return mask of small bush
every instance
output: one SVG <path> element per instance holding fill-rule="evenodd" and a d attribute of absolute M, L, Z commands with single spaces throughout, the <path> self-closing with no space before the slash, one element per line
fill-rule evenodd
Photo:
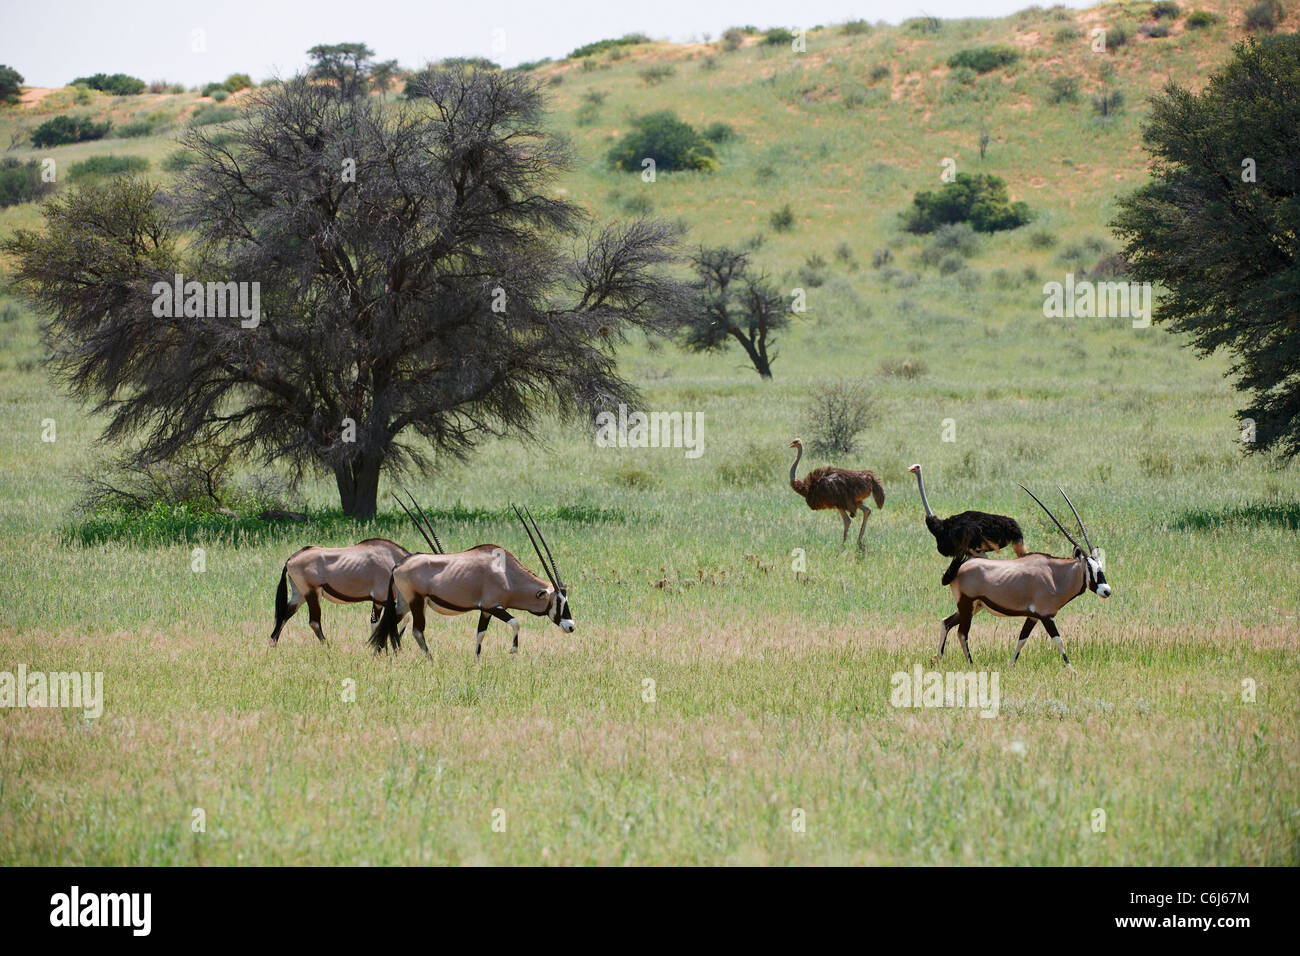
<path fill-rule="evenodd" d="M 722 35 L 721 41 L 724 51 L 733 52 L 741 47 L 743 43 L 745 34 L 736 28 L 732 28 L 725 31 Z"/>
<path fill-rule="evenodd" d="M 810 450 L 818 454 L 846 455 L 855 452 L 857 436 L 870 424 L 873 411 L 873 404 L 870 394 L 862 384 L 854 382 L 836 382 L 814 394 L 805 407 L 804 428 L 811 439 L 809 443 Z"/>
<path fill-rule="evenodd" d="M 721 121 L 715 121 L 706 126 L 702 134 L 704 138 L 718 145 L 736 140 L 738 136 L 734 128 L 728 123 Z"/>
<path fill-rule="evenodd" d="M 786 232 L 791 230 L 795 224 L 795 216 L 790 204 L 786 203 L 783 207 L 771 213 L 769 220 L 770 224 L 774 231 L 779 232 Z"/>
<path fill-rule="evenodd" d="M 950 253 L 942 257 L 938 263 L 938 270 L 940 275 L 947 276 L 955 274 L 965 267 L 964 259 L 959 255 Z"/>
<path fill-rule="evenodd" d="M 575 115 L 575 124 L 581 127 L 586 127 L 594 125 L 599 120 L 600 108 L 595 103 L 587 102 L 580 106 Z"/>
<path fill-rule="evenodd" d="M 1158 23 L 1145 24 L 1138 29 L 1140 34 L 1149 38 L 1167 38 L 1170 34 L 1170 29 L 1166 24 Z"/>
<path fill-rule="evenodd" d="M 1062 75 L 1051 78 L 1049 85 L 1048 102 L 1052 104 L 1069 103 L 1076 103 L 1080 100 L 1079 91 L 1079 81 L 1077 77 Z"/>
<path fill-rule="evenodd" d="M 197 157 L 192 151 L 185 149 L 179 149 L 172 152 L 162 160 L 161 167 L 167 171 L 176 172 L 187 168 L 197 162 Z"/>
<path fill-rule="evenodd" d="M 145 82 L 135 77 L 120 73 L 110 75 L 100 73 L 87 77 L 78 78 L 72 81 L 71 86 L 81 86 L 118 96 L 135 95 L 145 92 L 147 86 Z"/>
<path fill-rule="evenodd" d="M 54 183 L 42 180 L 40 163 L 34 159 L 23 162 L 13 158 L 4 158 L 0 163 L 0 209 L 22 203 L 35 201 L 44 197 L 54 188 Z"/>
<path fill-rule="evenodd" d="M 591 90 L 584 93 L 583 98 L 584 102 L 597 106 L 603 105 L 606 99 L 607 93 L 596 90 Z"/>
<path fill-rule="evenodd" d="M 664 64 L 656 64 L 640 70 L 638 74 L 645 85 L 650 86 L 657 85 L 664 80 L 675 75 L 675 68 L 670 65 Z"/>
<path fill-rule="evenodd" d="M 940 226 L 934 231 L 921 252 L 920 256 L 922 263 L 928 266 L 938 265 L 942 274 L 946 275 L 956 271 L 964 264 L 963 260 L 976 254 L 979 248 L 979 239 L 969 222 L 959 222 Z M 956 257 L 957 266 L 945 270 L 944 262 L 951 257 Z"/>
<path fill-rule="evenodd" d="M 7 104 L 19 103 L 21 96 L 21 88 L 25 78 L 16 70 L 9 66 L 0 64 L 0 103 Z"/>
<path fill-rule="evenodd" d="M 1093 97 L 1092 103 L 1094 111 L 1100 116 L 1104 118 L 1112 117 L 1121 110 L 1125 101 L 1123 92 L 1119 90 L 1112 90 Z"/>
<path fill-rule="evenodd" d="M 609 52 L 620 47 L 649 43 L 649 37 L 639 33 L 625 35 L 619 38 L 602 40 L 587 44 L 575 49 L 568 55 L 567 59 L 579 59 Z"/>
<path fill-rule="evenodd" d="M 632 121 L 632 127 L 608 153 L 608 160 L 615 168 L 631 172 L 641 172 L 643 159 L 653 159 L 657 171 L 691 170 L 712 171 L 719 167 L 714 146 L 689 124 L 684 122 L 673 111 L 665 110 L 639 116 Z"/>
<path fill-rule="evenodd" d="M 154 124 L 146 120 L 134 120 L 116 127 L 116 136 L 124 138 L 137 138 L 147 136 L 153 133 L 154 129 Z"/>
<path fill-rule="evenodd" d="M 1125 45 L 1131 38 L 1134 31 L 1130 24 L 1119 22 L 1105 29 L 1105 45 L 1107 49 L 1117 49 Z"/>
<path fill-rule="evenodd" d="M 240 110 L 235 107 L 214 107 L 196 109 L 188 124 L 193 127 L 212 125 L 231 121 L 238 118 L 241 114 Z"/>
<path fill-rule="evenodd" d="M 756 443 L 750 442 L 737 453 L 730 455 L 721 462 L 717 469 L 720 480 L 729 485 L 737 487 L 747 487 L 770 484 L 788 468 L 788 461 L 784 456 L 784 448 L 774 447 L 772 442 Z"/>
<path fill-rule="evenodd" d="M 1045 250 L 1054 247 L 1057 243 L 1057 237 L 1053 234 L 1043 229 L 1039 229 L 1029 234 L 1028 238 L 1029 246 L 1034 249 Z"/>
<path fill-rule="evenodd" d="M 902 23 L 902 27 L 909 32 L 920 34 L 935 34 L 940 32 L 942 24 L 938 18 L 931 16 L 922 16 L 908 19 Z"/>
<path fill-rule="evenodd" d="M 1188 15 L 1185 21 L 1186 28 L 1191 29 L 1203 29 L 1208 28 L 1214 25 L 1219 21 L 1219 17 L 1215 14 L 1209 11 L 1197 10 Z"/>
<path fill-rule="evenodd" d="M 841 32 L 846 35 L 861 35 L 871 33 L 872 27 L 868 21 L 861 19 L 848 21 L 841 25 Z"/>
<path fill-rule="evenodd" d="M 797 273 L 798 279 L 804 287 L 817 288 L 824 284 L 826 271 L 828 263 L 820 254 L 814 253 L 806 258 L 804 265 L 800 267 Z"/>
<path fill-rule="evenodd" d="M 871 264 L 873 269 L 879 269 L 894 262 L 894 257 L 892 251 L 887 247 L 881 248 L 873 249 L 871 256 Z"/>
<path fill-rule="evenodd" d="M 892 72 L 891 68 L 885 64 L 881 63 L 873 66 L 869 73 L 869 77 L 872 82 L 877 82 L 891 76 Z"/>
<path fill-rule="evenodd" d="M 38 126 L 31 135 L 33 145 L 40 148 L 100 139 L 107 135 L 111 127 L 111 120 L 98 124 L 89 119 L 59 115 Z"/>
<path fill-rule="evenodd" d="M 909 379 L 915 379 L 923 376 L 927 370 L 925 363 L 919 360 L 882 360 L 880 364 L 881 374 L 887 377 Z"/>
<path fill-rule="evenodd" d="M 1285 14 L 1279 0 L 1262 0 L 1246 10 L 1244 22 L 1244 26 L 1249 30 L 1270 32 L 1274 30 Z"/>
<path fill-rule="evenodd" d="M 796 39 L 796 34 L 790 30 L 785 28 L 778 27 L 769 30 L 763 35 L 762 44 L 768 46 L 775 46 L 782 45 L 789 46 Z"/>
<path fill-rule="evenodd" d="M 1015 48 L 1004 45 L 992 45 L 983 47 L 961 50 L 951 56 L 946 63 L 952 69 L 965 67 L 979 73 L 985 73 L 1001 67 L 1007 66 L 1019 60 L 1021 55 Z"/>
<path fill-rule="evenodd" d="M 929 233 L 946 224 L 968 222 L 977 232 L 991 232 L 1017 228 L 1031 219 L 1027 203 L 1010 201 L 1005 181 L 993 175 L 958 173 L 955 181 L 945 184 L 938 192 L 922 191 L 915 194 L 911 208 L 903 214 L 904 228 L 919 235 Z"/>
<path fill-rule="evenodd" d="M 251 78 L 248 74 L 238 73 L 233 73 L 224 80 L 224 86 L 227 91 L 233 93 L 252 86 L 253 82 Z"/>
<path fill-rule="evenodd" d="M 149 162 L 145 157 L 131 156 L 118 156 L 110 154 L 105 154 L 90 157 L 83 161 L 73 163 L 69 169 L 68 176 L 71 181 L 90 177 L 139 173 L 148 170 Z"/>
<path fill-rule="evenodd" d="M 1080 30 L 1075 26 L 1071 24 L 1058 28 L 1054 35 L 1055 42 L 1060 43 L 1070 43 L 1076 41 L 1080 36 Z"/>
<path fill-rule="evenodd" d="M 1181 15 L 1181 10 L 1176 2 L 1172 0 L 1159 0 L 1152 5 L 1151 14 L 1152 18 L 1157 20 L 1166 18 L 1171 19 L 1176 19 Z"/>

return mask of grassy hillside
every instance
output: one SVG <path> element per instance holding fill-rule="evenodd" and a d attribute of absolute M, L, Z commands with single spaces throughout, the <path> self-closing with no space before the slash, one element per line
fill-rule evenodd
<path fill-rule="evenodd" d="M 1191 31 L 1180 17 L 1163 39 L 1137 35 L 1105 55 L 1090 51 L 1088 30 L 1149 22 L 1150 3 L 1123 2 L 1080 11 L 1028 11 L 1008 18 L 809 32 L 805 54 L 749 37 L 742 47 L 658 44 L 542 67 L 556 131 L 572 137 L 580 161 L 560 187 L 601 217 L 651 213 L 684 221 L 690 243 L 755 243 L 755 258 L 785 289 L 806 288 L 809 309 L 779 341 L 774 381 L 762 382 L 737 352 L 697 357 L 668 344 L 632 342 L 621 356 L 648 409 L 702 413 L 704 453 L 598 448 L 578 424 L 553 422 L 539 445 L 493 441 L 471 462 L 410 483 L 453 548 L 494 540 L 526 558 L 528 542 L 501 514 L 509 499 L 575 515 L 544 522 L 573 588 L 574 635 L 529 618 L 515 659 L 498 623 L 475 663 L 471 617 L 432 623 L 433 660 L 368 657 L 364 610 L 326 606 L 327 652 L 296 617 L 277 651 L 267 650 L 273 588 L 285 557 L 304 543 L 343 544 L 392 524 L 268 531 L 239 542 L 218 534 L 188 540 L 70 544 L 79 470 L 92 466 L 100 424 L 53 389 L 40 370 L 35 316 L 13 300 L 0 300 L 0 669 L 104 671 L 107 711 L 97 722 L 68 711 L 1 710 L 0 862 L 439 862 L 1296 863 L 1300 792 L 1296 565 L 1300 467 L 1241 457 L 1226 356 L 1198 359 L 1167 332 L 1117 319 L 1044 319 L 1042 283 L 1087 270 L 1117 248 L 1107 229 L 1116 195 L 1144 181 L 1143 99 L 1168 80 L 1197 87 L 1242 35 L 1240 9 L 1207 1 L 1219 24 Z M 1067 487 L 1107 557 L 1114 598 L 1080 597 L 1059 618 L 1073 673 L 1037 634 L 1014 672 L 1004 666 L 1019 623 L 980 615 L 971 634 L 976 666 L 1001 669 L 1003 706 L 998 720 L 959 710 L 891 708 L 889 675 L 929 659 L 951 600 L 906 467 L 920 460 L 938 513 L 980 508 L 1018 516 L 1032 548 L 1063 553 L 1065 542 L 1015 485 Z M 837 517 L 809 511 L 786 485 L 789 440 L 804 429 L 807 399 L 841 379 L 868 386 L 874 415 L 848 465 L 874 469 L 888 495 L 867 526 L 865 555 L 840 547 Z M 1002 177 L 1036 217 L 1030 226 L 990 236 L 950 275 L 921 261 L 926 240 L 901 231 L 898 216 L 918 189 L 937 189 L 943 159 Z M 0 142 L 60 111 L 126 120 L 164 112 L 157 135 L 6 154 L 71 163 L 100 152 L 147 157 L 156 176 L 200 98 L 192 94 L 112 98 L 63 90 L 0 113 Z M 735 127 L 716 174 L 660 174 L 654 183 L 608 169 L 603 156 L 634 115 L 666 107 L 700 127 L 719 120 Z M 972 78 L 945 66 L 955 51 L 1002 43 L 1023 51 L 1018 63 Z M 1094 114 L 1104 64 L 1127 101 L 1115 119 Z M 0 231 L 40 225 L 36 207 L 0 209 Z M 1078 77 L 1079 103 L 1049 103 L 1058 77 Z M 337 503 L 331 482 L 304 488 L 311 507 Z M 770 215 L 789 203 L 795 226 L 777 232 Z M 792 809 L 807 810 L 808 832 L 791 832 Z M 209 815 L 205 834 L 189 828 L 195 806 Z M 808 574 L 791 572 L 794 549 L 807 552 Z M 1089 828 L 1095 808 L 1107 810 L 1106 833 Z M 41 442 L 42 420 L 53 418 L 58 441 Z M 192 572 L 193 547 L 205 548 L 206 571 Z M 506 833 L 490 829 L 496 808 L 507 812 Z"/>

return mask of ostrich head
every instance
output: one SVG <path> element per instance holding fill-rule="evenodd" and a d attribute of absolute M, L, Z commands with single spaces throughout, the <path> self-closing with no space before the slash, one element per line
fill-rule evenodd
<path fill-rule="evenodd" d="M 788 447 L 798 448 L 796 449 L 802 450 L 803 446 L 801 438 L 796 437 L 790 442 Z"/>

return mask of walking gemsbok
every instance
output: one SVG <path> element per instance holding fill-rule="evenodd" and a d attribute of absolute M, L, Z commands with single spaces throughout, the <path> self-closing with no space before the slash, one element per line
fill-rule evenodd
<path fill-rule="evenodd" d="M 369 601 L 373 604 L 371 624 L 378 622 L 388 593 L 389 580 L 394 567 L 411 556 L 411 552 L 389 539 L 370 538 L 351 546 L 339 548 L 305 546 L 286 561 L 275 596 L 275 623 L 269 644 L 276 647 L 283 626 L 305 602 L 309 610 L 309 624 L 322 644 L 327 643 L 321 625 L 320 600 L 322 594 L 333 603 L 358 603 Z M 394 496 L 433 550 L 442 553 L 441 544 L 423 511 L 412 496 L 412 502 L 426 523 L 423 527 L 400 500 Z"/>
<path fill-rule="evenodd" d="M 1011 663 L 1015 664 L 1022 648 L 1037 623 L 1041 622 L 1060 653 L 1065 667 L 1070 664 L 1053 617 L 1067 604 L 1086 590 L 1091 590 L 1103 599 L 1111 594 L 1097 550 L 1092 547 L 1083 523 L 1068 496 L 1058 487 L 1075 516 L 1087 547 L 1086 552 L 1038 498 L 1022 485 L 1074 546 L 1073 557 L 1054 557 L 1038 552 L 1008 560 L 969 558 L 962 564 L 950 586 L 957 603 L 957 611 L 942 621 L 939 648 L 934 660 L 942 657 L 948 633 L 955 623 L 958 627 L 958 637 L 968 662 L 973 663 L 967 641 L 972 616 L 985 607 L 997 616 L 1026 618 L 1019 636 Z"/>
<path fill-rule="evenodd" d="M 548 581 L 538 578 L 509 552 L 495 545 L 484 544 L 460 553 L 412 555 L 393 569 L 383 614 L 369 641 L 377 654 L 387 646 L 400 647 L 398 624 L 409 611 L 412 617 L 412 632 L 422 652 L 429 654 L 424 638 L 426 599 L 439 614 L 453 616 L 478 610 L 476 656 L 481 654 L 482 641 L 492 616 L 510 625 L 513 633 L 511 653 L 518 652 L 519 622 L 509 611 L 518 610 L 548 617 L 567 634 L 575 631 L 565 586 L 548 544 L 529 512 L 528 521 L 514 508 L 533 545 Z"/>

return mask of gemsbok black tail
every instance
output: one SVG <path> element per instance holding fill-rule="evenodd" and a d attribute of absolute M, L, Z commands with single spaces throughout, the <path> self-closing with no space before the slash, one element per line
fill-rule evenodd
<path fill-rule="evenodd" d="M 394 582 L 390 573 L 387 597 L 384 606 L 384 610 L 379 622 L 374 628 L 369 639 L 370 644 L 376 654 L 383 652 L 386 646 L 391 644 L 392 650 L 400 649 L 401 634 L 397 629 L 398 619 L 394 594 Z"/>
<path fill-rule="evenodd" d="M 288 617 L 288 607 L 287 562 L 282 569 L 282 574 L 275 595 L 275 626 L 269 641 L 275 644 Z"/>

